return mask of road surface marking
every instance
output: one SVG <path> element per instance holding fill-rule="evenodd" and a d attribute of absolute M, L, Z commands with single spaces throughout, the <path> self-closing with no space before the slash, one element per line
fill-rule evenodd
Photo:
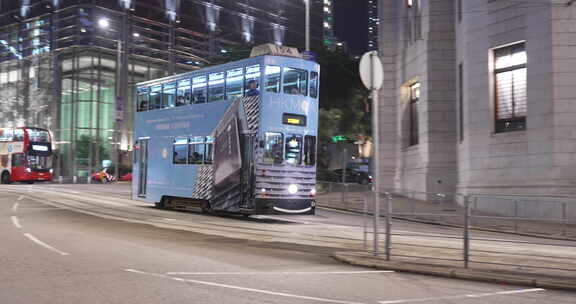
<path fill-rule="evenodd" d="M 163 218 L 163 220 L 170 221 L 176 221 L 176 219 L 168 218 Z"/>
<path fill-rule="evenodd" d="M 13 208 L 12 206 L 12 211 L 13 213 L 17 213 L 19 205 L 19 203 L 14 203 Z"/>
<path fill-rule="evenodd" d="M 41 241 L 32 235 L 28 233 L 24 233 L 25 236 L 35 243 L 47 249 L 57 253 L 64 256 L 70 255 L 68 253 L 61 251 Z"/>
<path fill-rule="evenodd" d="M 20 223 L 17 217 L 15 216 L 11 216 L 11 219 L 13 224 L 16 228 L 20 229 L 23 227 L 20 224 Z"/>
<path fill-rule="evenodd" d="M 364 303 L 346 301 L 331 299 L 314 297 L 298 295 L 286 293 L 270 291 L 259 289 L 250 288 L 232 285 L 215 283 L 211 282 L 195 280 L 186 279 L 168 276 L 160 274 L 152 273 L 145 272 L 132 269 L 125 269 L 125 271 L 135 273 L 154 276 L 173 280 L 182 282 L 199 284 L 200 285 L 204 285 L 223 288 L 238 290 L 256 293 L 278 296 L 284 297 L 301 299 L 327 303 L 350 304 L 362 304 Z"/>
<path fill-rule="evenodd" d="M 320 275 L 327 274 L 325 275 L 344 274 L 366 274 L 389 273 L 394 273 L 394 271 L 382 270 L 384 271 L 345 271 L 323 272 L 167 272 L 166 275 Z"/>
<path fill-rule="evenodd" d="M 462 299 L 469 298 L 478 298 L 495 296 L 504 295 L 518 294 L 523 293 L 538 292 L 545 291 L 545 289 L 537 288 L 531 289 L 523 289 L 507 291 L 496 292 L 492 293 L 474 294 L 463 295 L 453 296 L 437 297 L 433 298 L 421 298 L 400 300 L 384 301 L 378 302 L 381 304 L 390 304 L 409 303 L 424 302 L 442 300 Z"/>
<path fill-rule="evenodd" d="M 20 201 L 25 197 L 22 195 L 21 194 L 17 200 Z"/>

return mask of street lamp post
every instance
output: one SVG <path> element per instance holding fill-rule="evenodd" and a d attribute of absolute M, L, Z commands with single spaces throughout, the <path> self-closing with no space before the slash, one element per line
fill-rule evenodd
<path fill-rule="evenodd" d="M 308 53 L 310 50 L 310 0 L 304 0 L 305 4 L 305 49 Z"/>

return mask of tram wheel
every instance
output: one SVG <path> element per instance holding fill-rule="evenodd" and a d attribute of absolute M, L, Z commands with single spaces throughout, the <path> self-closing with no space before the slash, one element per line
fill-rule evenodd
<path fill-rule="evenodd" d="M 5 170 L 2 174 L 1 178 L 0 180 L 1 184 L 9 184 L 11 183 L 10 178 L 10 173 L 6 171 Z"/>

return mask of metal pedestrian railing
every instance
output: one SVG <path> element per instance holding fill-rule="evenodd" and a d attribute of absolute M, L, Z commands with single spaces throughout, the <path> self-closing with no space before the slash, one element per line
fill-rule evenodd
<path fill-rule="evenodd" d="M 363 213 L 363 228 L 364 250 L 388 260 L 406 260 L 430 263 L 457 263 L 466 268 L 476 265 L 505 268 L 576 272 L 576 201 L 576 197 L 560 196 L 501 195 L 420 192 L 400 189 L 380 193 L 380 206 L 374 206 L 374 194 L 366 185 L 350 185 L 331 183 L 319 183 L 319 205 L 359 212 Z M 403 229 L 402 226 L 407 225 L 414 221 L 442 225 L 428 226 L 421 225 Z"/>

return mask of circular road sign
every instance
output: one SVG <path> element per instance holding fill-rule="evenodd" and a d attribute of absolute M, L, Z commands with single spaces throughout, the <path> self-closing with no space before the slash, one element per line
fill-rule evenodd
<path fill-rule="evenodd" d="M 381 62 L 378 56 L 377 51 L 371 51 L 364 54 L 361 59 L 359 66 L 360 76 L 363 83 L 369 90 L 378 90 L 382 87 L 383 79 L 383 70 Z"/>

